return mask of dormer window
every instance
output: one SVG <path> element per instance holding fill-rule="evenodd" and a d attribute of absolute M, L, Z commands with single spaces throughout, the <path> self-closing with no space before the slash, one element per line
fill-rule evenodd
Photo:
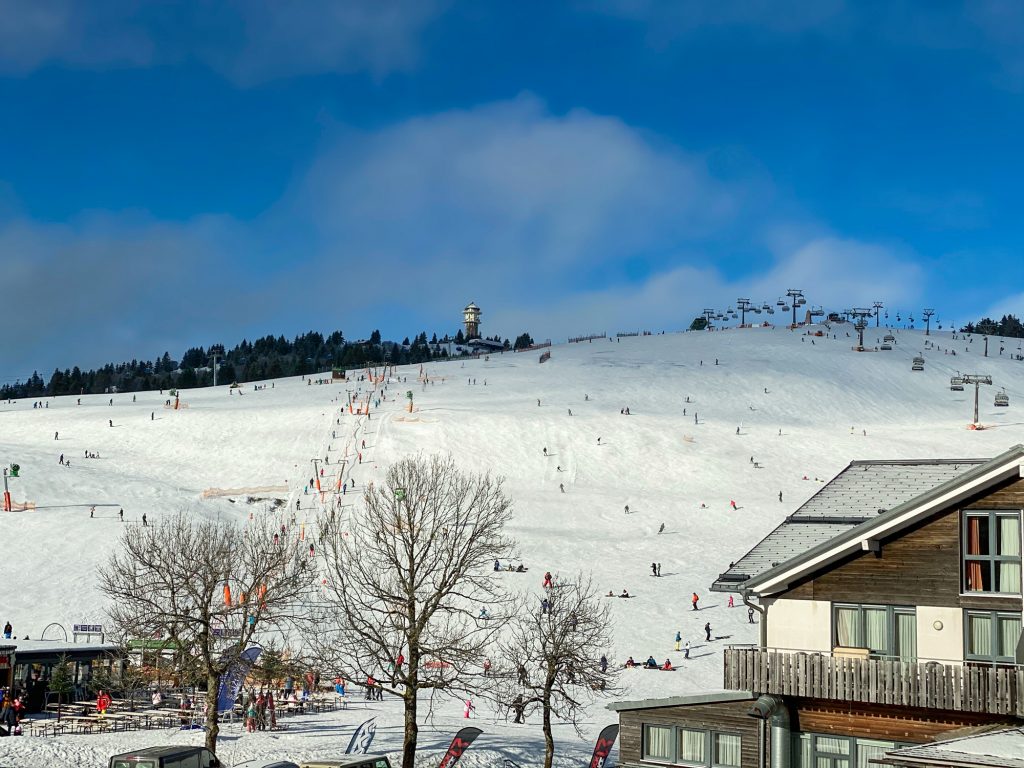
<path fill-rule="evenodd" d="M 965 593 L 986 593 L 1021 594 L 1021 515 L 1019 511 L 994 510 L 990 511 L 969 510 L 964 513 L 962 539 L 963 563 L 963 587 Z"/>

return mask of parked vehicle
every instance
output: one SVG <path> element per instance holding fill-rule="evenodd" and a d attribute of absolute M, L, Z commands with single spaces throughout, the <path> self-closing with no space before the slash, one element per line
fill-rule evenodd
<path fill-rule="evenodd" d="M 109 768 L 222 768 L 222 764 L 215 755 L 205 748 L 192 746 L 163 746 L 145 748 L 110 757 Z"/>

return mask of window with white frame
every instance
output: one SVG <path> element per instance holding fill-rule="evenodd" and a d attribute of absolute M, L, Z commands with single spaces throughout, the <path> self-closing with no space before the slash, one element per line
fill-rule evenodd
<path fill-rule="evenodd" d="M 740 768 L 742 740 L 739 734 L 686 727 L 655 724 L 643 724 L 642 760 L 650 762 L 666 763 L 703 768 Z"/>
<path fill-rule="evenodd" d="M 1021 514 L 1019 510 L 966 510 L 963 515 L 962 537 L 963 587 L 965 593 L 999 593 L 1020 594 L 1022 585 L 1021 554 Z"/>

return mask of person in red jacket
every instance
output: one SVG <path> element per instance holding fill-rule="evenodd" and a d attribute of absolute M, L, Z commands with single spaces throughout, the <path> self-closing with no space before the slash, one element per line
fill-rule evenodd
<path fill-rule="evenodd" d="M 98 695 L 96 702 L 96 708 L 99 716 L 103 717 L 111 704 L 112 699 L 109 694 L 101 690 Z"/>

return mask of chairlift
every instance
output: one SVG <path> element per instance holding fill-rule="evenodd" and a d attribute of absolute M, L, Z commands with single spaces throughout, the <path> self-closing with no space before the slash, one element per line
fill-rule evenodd
<path fill-rule="evenodd" d="M 994 405 L 998 407 L 1009 407 L 1009 397 L 1005 392 L 1005 388 L 1003 388 L 1002 391 L 996 394 L 994 400 Z"/>
<path fill-rule="evenodd" d="M 964 391 L 964 381 L 962 376 L 958 373 L 950 378 L 950 391 Z"/>
<path fill-rule="evenodd" d="M 912 363 L 912 371 L 923 371 L 925 361 L 923 357 L 919 356 L 914 356 Z"/>
<path fill-rule="evenodd" d="M 901 322 L 901 318 L 899 312 L 896 317 L 896 321 L 899 322 Z"/>
<path fill-rule="evenodd" d="M 812 317 L 820 317 L 824 315 L 823 307 L 819 306 L 815 306 L 817 307 L 813 307 L 810 313 Z"/>
<path fill-rule="evenodd" d="M 764 310 L 768 310 L 772 308 L 771 307 L 768 303 L 764 303 L 761 308 Z"/>
<path fill-rule="evenodd" d="M 883 351 L 892 351 L 893 348 L 891 344 L 887 342 L 883 342 L 880 348 Z"/>
<path fill-rule="evenodd" d="M 758 314 L 758 315 L 762 313 L 762 309 L 760 308 L 755 307 L 752 311 L 756 314 Z"/>
<path fill-rule="evenodd" d="M 785 303 L 781 298 L 776 302 L 776 306 L 781 307 L 785 307 Z"/>
<path fill-rule="evenodd" d="M 768 307 L 766 311 L 767 311 L 768 314 L 773 314 L 775 313 L 775 309 L 771 307 Z"/>
<path fill-rule="evenodd" d="M 884 319 L 888 319 L 889 318 L 887 310 L 884 314 Z"/>
<path fill-rule="evenodd" d="M 890 344 L 895 342 L 895 338 L 894 335 L 887 333 L 883 338 L 883 342 L 888 343 Z"/>
<path fill-rule="evenodd" d="M 781 308 L 783 312 L 784 311 L 785 312 L 790 310 L 790 308 L 787 304 L 783 304 Z"/>
<path fill-rule="evenodd" d="M 802 306 L 806 304 L 806 299 L 803 297 L 797 297 L 796 301 L 795 302 L 797 306 Z"/>

